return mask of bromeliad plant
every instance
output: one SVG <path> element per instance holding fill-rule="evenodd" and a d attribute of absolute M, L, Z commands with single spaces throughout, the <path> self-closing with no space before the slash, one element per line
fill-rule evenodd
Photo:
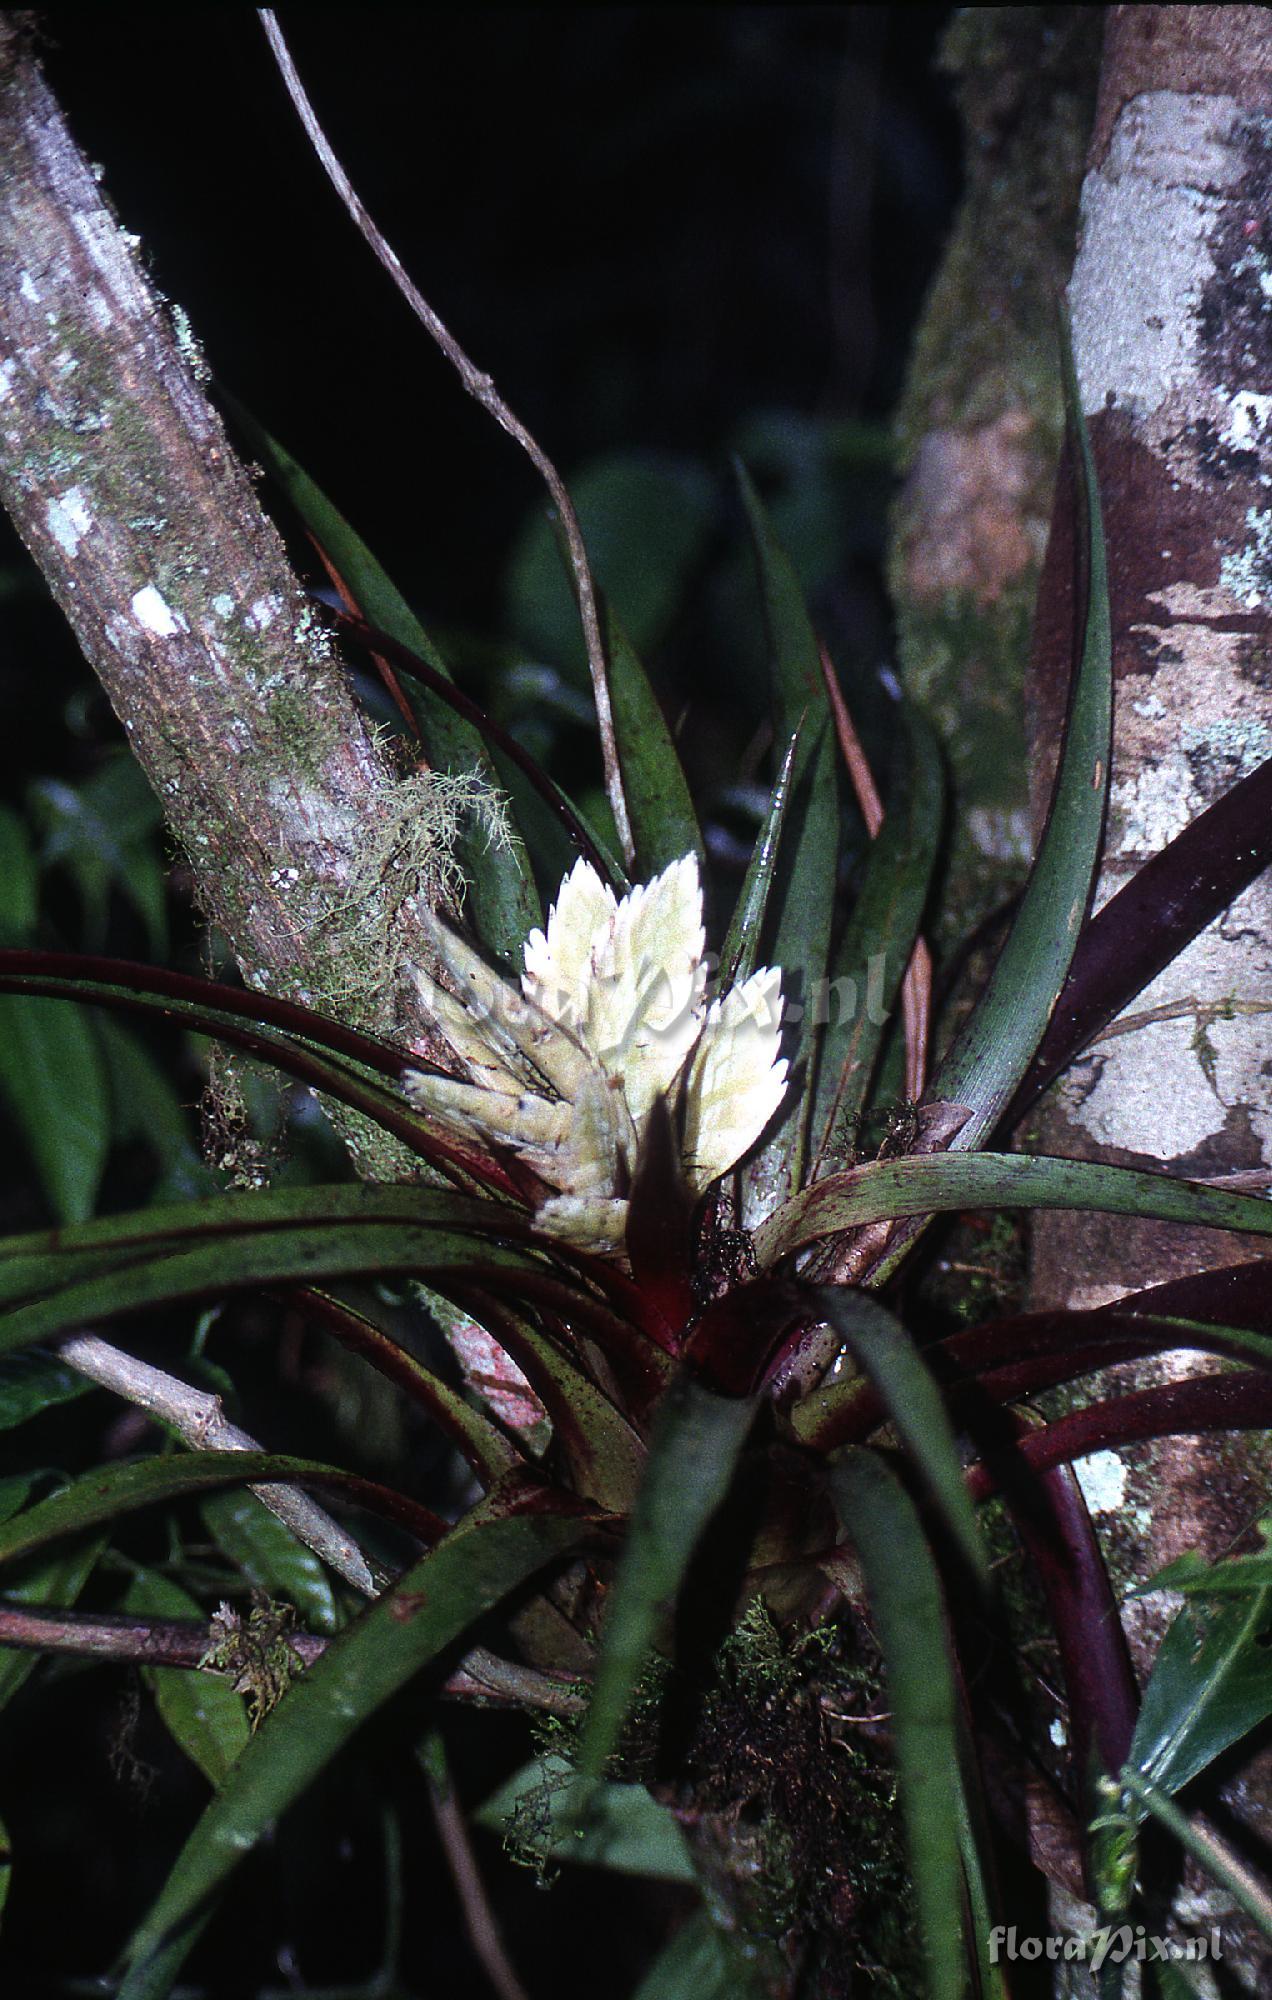
<path fill-rule="evenodd" d="M 971 1577 L 991 1617 L 976 1502 L 1002 1490 L 1034 1558 L 1065 1665 L 1073 1747 L 1070 1807 L 1094 1813 L 1093 1779 L 1105 1778 L 1092 1890 L 1125 1906 L 1136 1822 L 1272 1707 L 1252 1664 L 1268 1601 L 1260 1570 L 1193 1644 L 1170 1647 L 1147 1739 L 1095 1542 L 1067 1465 L 1095 1448 L 1172 1431 L 1272 1423 L 1272 1263 L 1156 1289 L 1099 1311 L 989 1321 L 919 1352 L 888 1300 L 928 1218 L 954 1210 L 1078 1206 L 1272 1234 L 1272 1207 L 1248 1195 L 1110 1167 L 982 1149 L 1268 857 L 1270 767 L 1244 781 L 1084 926 L 1099 844 L 1109 750 L 1110 660 L 1098 507 L 1084 440 L 1090 553 L 1086 631 L 1048 826 L 996 971 L 887 1157 L 848 1164 L 852 1122 L 870 1107 L 885 1023 L 877 1007 L 820 1024 L 790 996 L 882 960 L 887 1010 L 905 993 L 910 1058 L 922 1034 L 918 928 L 939 843 L 939 761 L 921 719 L 907 714 L 902 765 L 852 909 L 836 909 L 837 742 L 859 756 L 785 559 L 748 495 L 788 747 L 710 993 L 696 830 L 683 777 L 635 658 L 611 627 L 617 744 L 635 841 L 635 888 L 590 843 L 525 945 L 519 984 L 453 914 L 426 919 L 436 963 L 415 976 L 449 1058 L 435 1066 L 297 1005 L 135 966 L 10 950 L 0 957 L 0 988 L 180 1019 L 376 1122 L 420 1160 L 430 1183 L 238 1193 L 22 1237 L 0 1244 L 4 1352 L 40 1347 L 90 1367 L 74 1328 L 243 1287 L 279 1287 L 428 1411 L 466 1460 L 482 1496 L 454 1521 L 337 1468 L 241 1449 L 162 1455 L 96 1471 L 14 1512 L 0 1529 L 5 1564 L 105 1532 L 136 1507 L 247 1480 L 374 1601 L 324 1647 L 292 1645 L 278 1686 L 239 1633 L 206 1648 L 204 1671 L 233 1671 L 268 1713 L 228 1767 L 130 1953 L 125 1996 L 167 1993 L 204 1913 L 241 1856 L 378 1706 L 431 1667 L 447 1691 L 582 1715 L 570 1754 L 582 1785 L 562 1810 L 587 1816 L 606 1770 L 644 1779 L 695 1835 L 717 1914 L 739 1926 L 759 1990 L 833 1991 L 879 1944 L 848 1885 L 885 1868 L 887 1833 L 860 1852 L 850 1802 L 892 1768 L 920 1920 L 924 1991 L 1007 1990 L 986 1949 L 995 1916 L 976 1768 L 979 1718 L 956 1667 L 967 1624 L 953 1580 Z M 795 1861 L 796 1914 L 779 1923 L 720 1857 L 721 1827 L 747 1802 L 701 1765 L 727 1652 L 677 1645 L 670 1618 L 706 1536 L 716 1554 L 716 1638 L 763 1615 L 797 1655 L 813 1633 L 840 1632 L 785 1750 L 792 1762 L 824 1749 L 797 1803 L 808 1825 L 765 1828 L 774 1855 L 796 1835 L 835 1875 L 832 1895 Z M 483 1329 L 529 1382 L 551 1430 L 536 1446 L 428 1368 L 344 1288 L 365 1278 L 417 1280 L 452 1307 L 451 1328 Z M 1240 1371 L 1094 1401 L 1044 1425 L 1029 1399 L 1114 1361 L 1184 1344 L 1231 1358 Z M 354 1502 L 414 1537 L 420 1553 L 399 1575 L 379 1577 L 321 1510 L 295 1507 L 297 1486 Z M 883 1689 L 861 1773 L 844 1778 L 828 1751 L 850 1672 Z M 659 1762 L 657 1702 L 680 1709 L 696 1688 L 708 1718 L 680 1764 Z M 306 487 L 308 519 L 334 562 L 372 574 L 331 511 Z M 490 849 L 486 908 L 518 863 L 516 848 Z"/>
<path fill-rule="evenodd" d="M 414 974 L 438 1038 L 435 1062 L 287 1001 L 132 965 L 13 949 L 0 954 L 0 988 L 183 1022 L 382 1128 L 419 1167 L 399 1184 L 243 1191 L 0 1242 L 0 1348 L 109 1378 L 111 1348 L 79 1329 L 252 1287 L 282 1294 L 425 1410 L 466 1463 L 476 1498 L 445 1519 L 396 1488 L 182 1422 L 179 1386 L 149 1371 L 150 1406 L 200 1448 L 93 1469 L 42 1498 L 15 1491 L 0 1530 L 0 1564 L 28 1564 L 0 1609 L 0 1643 L 72 1645 L 75 1599 L 116 1524 L 141 1507 L 248 1484 L 365 1600 L 326 1641 L 267 1606 L 246 1623 L 222 1612 L 196 1643 L 155 1598 L 124 1607 L 146 1618 L 145 1653 L 249 1691 L 260 1726 L 203 1763 L 217 1786 L 128 1953 L 123 2000 L 164 1995 L 239 1861 L 366 1721 L 408 1683 L 559 1718 L 536 1782 L 559 1788 L 543 1844 L 569 1850 L 648 1791 L 683 1832 L 706 1912 L 669 1945 L 659 1993 L 715 1981 L 760 1993 L 843 1994 L 854 1979 L 936 2000 L 1010 1990 L 989 1946 L 999 1912 L 981 1760 L 1004 1766 L 1001 1702 L 966 1669 L 998 1622 L 979 1507 L 998 1495 L 993 1546 L 1024 1545 L 1064 1671 L 1070 1759 L 1053 1780 L 1093 1902 L 1112 1918 L 1135 1908 L 1138 1826 L 1158 1815 L 1265 1925 L 1267 1901 L 1171 1797 L 1272 1709 L 1262 1648 L 1271 1616 L 1266 1555 L 1170 1579 L 1190 1594 L 1141 1709 L 1102 1560 L 1069 1466 L 1094 1450 L 1174 1432 L 1272 1425 L 1272 1261 L 1156 1288 L 1097 1311 L 993 1319 L 920 1347 L 906 1325 L 903 1286 L 933 1218 L 954 1212 L 1075 1206 L 1270 1236 L 1272 1206 L 1241 1191 L 992 1148 L 1081 1049 L 1272 856 L 1272 764 L 1242 781 L 1089 922 L 1110 762 L 1111 663 L 1103 544 L 1090 453 L 1069 381 L 1088 548 L 1085 625 L 1050 814 L 1016 918 L 984 990 L 928 1077 L 930 982 L 920 930 L 937 866 L 943 806 L 939 754 L 922 717 L 905 709 L 897 766 L 851 907 L 838 892 L 843 776 L 876 818 L 846 703 L 757 498 L 745 489 L 772 652 L 780 770 L 711 983 L 703 910 L 704 848 L 685 778 L 641 666 L 612 617 L 595 615 L 598 702 L 619 865 L 551 781 L 449 684 L 435 650 L 361 544 L 299 468 L 261 433 L 253 438 L 342 580 L 345 632 L 395 664 L 433 769 L 461 771 L 457 743 L 515 759 L 565 824 L 580 854 L 539 925 L 515 927 L 536 896 L 519 838 L 474 854 L 466 908 L 421 912 L 434 961 Z M 386 1286 L 446 1325 L 461 1359 L 491 1345 L 541 1420 L 530 1430 L 420 1359 Z M 1034 1399 L 1123 1360 L 1183 1346 L 1227 1359 L 1226 1372 L 1095 1399 L 1044 1422 Z M 882 1064 L 897 1015 L 910 1101 L 879 1158 L 858 1158 L 856 1134 L 887 1099 Z M 81 1552 L 40 1601 L 31 1562 L 65 1546 Z M 85 1650 L 127 1650 L 100 1621 L 85 1621 Z M 364 1510 L 358 1539 L 312 1496 Z"/>

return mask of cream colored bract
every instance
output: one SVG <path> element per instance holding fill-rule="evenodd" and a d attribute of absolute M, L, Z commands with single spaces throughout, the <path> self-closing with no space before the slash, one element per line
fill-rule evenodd
<path fill-rule="evenodd" d="M 585 860 L 564 880 L 544 931 L 535 930 L 526 942 L 520 992 L 493 972 L 454 932 L 432 918 L 429 933 L 453 992 L 426 973 L 416 973 L 421 996 L 457 1056 L 461 1079 L 409 1071 L 405 1084 L 411 1100 L 460 1137 L 494 1142 L 517 1153 L 554 1193 L 542 1201 L 535 1220 L 545 1231 L 597 1252 L 622 1252 L 627 1216 L 627 1192 L 653 1102 L 666 1096 L 678 1120 L 684 1169 L 692 1190 L 699 1194 L 737 1162 L 759 1137 L 784 1096 L 788 1064 L 778 1054 L 782 1008 L 779 970 L 764 968 L 708 1004 L 701 889 L 696 858 L 689 854 L 619 900 Z"/>

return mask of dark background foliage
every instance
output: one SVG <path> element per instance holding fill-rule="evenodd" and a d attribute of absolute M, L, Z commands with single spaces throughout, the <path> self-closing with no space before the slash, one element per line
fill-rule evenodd
<path fill-rule="evenodd" d="M 726 461 L 740 449 L 759 474 L 837 643 L 872 664 L 888 646 L 878 571 L 888 486 L 879 433 L 899 388 L 909 338 L 957 193 L 955 124 L 932 63 L 946 8 L 763 7 L 284 10 L 283 24 L 322 118 L 373 213 L 444 318 L 569 475 L 616 456 L 624 496 L 651 471 L 653 500 L 625 501 L 632 589 L 660 558 L 639 534 L 679 494 L 686 530 L 672 548 L 676 603 L 650 612 L 645 640 L 670 714 L 692 704 L 685 751 L 703 784 L 724 796 L 759 720 L 757 610 L 743 595 Z M 250 9 L 53 8 L 44 18 L 50 79 L 165 294 L 185 307 L 216 374 L 309 466 L 487 695 L 537 742 L 545 730 L 517 670 L 537 664 L 547 705 L 567 717 L 575 663 L 517 581 L 515 552 L 542 500 L 530 467 L 461 392 L 353 233 L 299 132 Z M 63 1994 L 68 1975 L 98 1972 L 156 1886 L 204 1791 L 146 1718 L 118 1766 L 135 1685 L 124 1672 L 60 1670 L 35 1676 L 6 1716 L 0 1794 L 20 1859 L 0 1965 L 5 1992 Z M 380 1948 L 382 1813 L 402 1812 L 408 1978 L 435 1998 L 471 1991 L 478 1976 L 458 1927 L 399 1712 L 247 1871 L 238 1922 L 214 1933 L 202 1973 L 219 1996 L 364 1976 Z M 7 533 L 0 551 L 0 798 L 21 809 L 33 778 L 89 782 L 120 735 L 27 561 Z M 485 1841 L 517 1959 L 535 1995 L 609 1989 L 620 1905 L 625 1985 L 670 1907 L 578 1873 L 545 1899 Z M 268 1341 L 252 1416 L 277 1446 L 349 1454 L 307 1403 L 298 1417 Z M 453 1734 L 467 1792 L 477 1796 L 527 1749 L 523 1725 L 457 1717 Z M 23 1462 L 68 1462 L 110 1423 L 97 1396 L 23 1434 Z M 7 1227 L 48 1216 L 21 1139 L 1 1116 Z M 52 872 L 44 920 L 47 942 L 84 943 L 81 903 Z M 98 945 L 145 957 L 151 940 L 116 887 Z M 117 1148 L 102 1204 L 138 1199 L 136 1159 Z M 176 907 L 177 950 L 189 959 L 194 926 Z M 147 1788 L 127 1777 L 133 1753 L 155 1773 Z"/>

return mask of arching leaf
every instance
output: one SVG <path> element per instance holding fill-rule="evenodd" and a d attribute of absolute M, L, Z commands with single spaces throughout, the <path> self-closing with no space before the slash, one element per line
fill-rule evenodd
<path fill-rule="evenodd" d="M 1096 876 L 1109 782 L 1112 705 L 1112 645 L 1106 555 L 1097 482 L 1066 325 L 1062 339 L 1066 402 L 1079 467 L 1086 527 L 1087 583 L 1082 650 L 1071 694 L 1050 812 L 1022 900 L 986 989 L 932 1081 L 929 1099 L 966 1106 L 971 1115 L 951 1143 L 959 1150 L 972 1150 L 992 1133 L 1040 1045 L 1070 967 Z"/>
<path fill-rule="evenodd" d="M 881 1649 L 919 1928 L 925 1950 L 927 2000 L 965 2000 L 966 1970 L 962 1933 L 963 1879 L 959 1847 L 963 1802 L 958 1770 L 957 1697 L 948 1646 L 940 1584 L 914 1505 L 891 1470 L 872 1452 L 852 1449 L 837 1462 L 830 1479 L 836 1506 L 861 1560 Z"/>
<path fill-rule="evenodd" d="M 804 1006 L 804 1015 L 791 1054 L 802 1066 L 802 1093 L 791 1092 L 777 1132 L 743 1174 L 751 1211 L 767 1212 L 772 1200 L 801 1183 L 816 1062 L 816 996 L 827 969 L 838 861 L 840 829 L 834 737 L 817 642 L 794 568 L 775 536 L 759 497 L 741 468 L 739 479 L 751 529 L 773 668 L 775 730 L 780 746 L 799 735 L 791 776 L 789 814 L 792 836 L 782 842 L 768 902 L 772 936 L 763 946 L 766 962 L 783 969 L 786 1002 Z"/>
<path fill-rule="evenodd" d="M 703 1532 L 724 1497 L 755 1414 L 756 1399 L 721 1397 L 682 1374 L 662 1399 L 650 1442 L 649 1457 L 608 1608 L 592 1701 L 584 1728 L 578 1765 L 585 1776 L 600 1777 L 616 1743 L 649 1652 L 660 1615 L 670 1607 Z"/>
<path fill-rule="evenodd" d="M 938 855 L 944 815 L 944 781 L 939 748 L 929 724 L 916 710 L 905 710 L 902 753 L 881 830 L 869 849 L 861 886 L 844 934 L 835 949 L 813 1122 L 814 1157 L 819 1167 L 842 1155 L 853 1119 L 862 1111 L 881 1044 L 919 930 Z"/>
<path fill-rule="evenodd" d="M 758 1230 L 754 1244 L 761 1263 L 769 1264 L 810 1242 L 866 1223 L 971 1208 L 1088 1209 L 1272 1236 L 1272 1202 L 1160 1174 L 1116 1166 L 1044 1156 L 982 1153 L 940 1155 L 873 1162 L 806 1187 Z"/>
<path fill-rule="evenodd" d="M 964 1469 L 940 1389 L 902 1323 L 866 1293 L 851 1288 L 824 1286 L 810 1290 L 810 1302 L 849 1346 L 859 1366 L 875 1386 L 901 1440 L 933 1496 L 967 1563 L 984 1586 L 988 1584 L 987 1557 L 965 1481 Z"/>

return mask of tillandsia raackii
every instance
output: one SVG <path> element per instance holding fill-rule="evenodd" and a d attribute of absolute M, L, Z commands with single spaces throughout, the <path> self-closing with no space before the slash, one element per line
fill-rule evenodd
<path fill-rule="evenodd" d="M 128 1952 L 124 2000 L 165 1994 L 236 1864 L 367 1720 L 407 1684 L 567 1717 L 555 1834 L 565 1851 L 639 1782 L 685 1832 L 717 1926 L 738 1948 L 732 1977 L 759 1992 L 837 1992 L 862 1963 L 937 1999 L 1010 1990 L 990 1947 L 999 1913 L 982 1765 L 1000 1774 L 1010 1734 L 970 1668 L 998 1618 L 979 1506 L 997 1495 L 1029 1556 L 1064 1672 L 1069 1759 L 1049 1780 L 1091 1898 L 1111 1920 L 1133 1910 L 1140 1825 L 1153 1814 L 1264 1922 L 1268 1899 L 1172 1795 L 1270 1712 L 1266 1554 L 1171 1576 L 1188 1598 L 1141 1708 L 1102 1560 L 1069 1466 L 1092 1451 L 1168 1433 L 1272 1425 L 1272 1263 L 1260 1260 L 1079 1312 L 993 1319 L 920 1346 L 905 1324 L 907 1274 L 936 1216 L 1074 1206 L 1269 1236 L 1272 1206 L 1244 1191 L 993 1148 L 1033 1097 L 1272 856 L 1272 764 L 1243 781 L 1088 922 L 1108 786 L 1112 665 L 1101 515 L 1078 394 L 1065 359 L 1087 564 L 1083 628 L 1051 810 L 1024 894 L 987 985 L 927 1075 L 932 985 L 921 931 L 941 838 L 941 758 L 922 716 L 905 707 L 883 813 L 845 701 L 758 497 L 743 485 L 773 655 L 778 769 L 711 985 L 702 902 L 705 850 L 685 777 L 638 658 L 592 587 L 568 522 L 595 684 L 617 861 L 552 781 L 459 691 L 381 571 L 302 470 L 258 428 L 252 447 L 291 495 L 338 586 L 344 631 L 374 655 L 435 769 L 454 753 L 513 758 L 578 849 L 544 917 L 519 838 L 470 844 L 464 912 L 407 884 L 430 959 L 410 973 L 434 1032 L 426 1055 L 296 1002 L 129 964 L 17 948 L 0 953 L 0 990 L 173 1019 L 268 1066 L 387 1133 L 414 1174 L 392 1184 L 252 1190 L 39 1231 L 0 1243 L 0 1348 L 106 1376 L 108 1354 L 81 1334 L 139 1310 L 267 1288 L 368 1360 L 443 1431 L 480 1496 L 443 1516 L 396 1487 L 183 1422 L 179 1383 L 144 1370 L 148 1406 L 198 1447 L 86 1472 L 0 1522 L 0 1563 L 13 1564 L 76 1538 L 90 1553 L 63 1601 L 0 1608 L 0 1642 L 74 1648 L 74 1597 L 115 1524 L 140 1507 L 251 1485 L 368 1603 L 343 1603 L 325 1642 L 262 1609 L 263 1657 L 232 1666 L 261 1715 L 204 1766 L 217 1788 Z M 153 1584 L 80 1629 L 82 1650 L 228 1674 L 214 1635 Z M 1047 1423 L 1030 1399 L 1124 1359 L 1187 1347 L 1223 1358 L 1226 1372 L 1090 1401 Z M 434 1308 L 462 1356 L 495 1350 L 504 1360 L 487 1401 L 471 1367 L 462 1391 L 402 1333 Z M 875 1158 L 857 1148 L 898 1017 L 907 1096 Z M 855 793 L 873 836 L 852 906 L 839 902 L 840 797 Z M 919 1923 L 887 1966 L 870 1883 L 907 1908 L 906 1870 Z M 295 1499 L 311 1493 L 364 1510 L 364 1541 Z M 775 1916 L 779 1850 L 799 1908 Z M 759 1800 L 761 1829 L 743 1854 L 736 1827 Z M 1136 951 L 1112 951 L 1132 910 Z"/>

